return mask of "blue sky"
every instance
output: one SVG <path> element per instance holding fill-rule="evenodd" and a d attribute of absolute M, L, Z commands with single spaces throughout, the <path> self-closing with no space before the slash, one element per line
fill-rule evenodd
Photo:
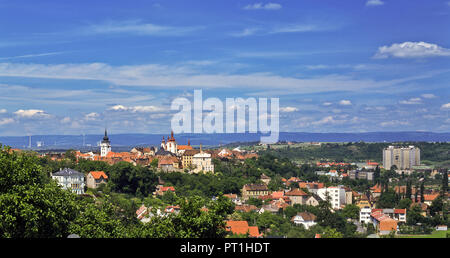
<path fill-rule="evenodd" d="M 280 1 L 247 0 L 131 1 L 0 1 L 0 135 L 101 133 L 106 125 L 112 133 L 165 133 L 170 130 L 170 103 L 176 97 L 192 98 L 193 89 L 202 89 L 204 97 L 217 97 L 224 100 L 228 97 L 276 97 L 280 99 L 280 130 L 309 132 L 427 131 L 450 132 L 450 32 L 450 1 L 374 0 L 328 1 L 324 0 Z"/>

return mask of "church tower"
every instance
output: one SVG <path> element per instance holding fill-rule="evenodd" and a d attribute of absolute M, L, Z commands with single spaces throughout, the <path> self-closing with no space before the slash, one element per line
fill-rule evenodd
<path fill-rule="evenodd" d="M 105 128 L 105 134 L 102 141 L 100 147 L 101 145 L 101 157 L 106 157 L 109 152 L 111 152 L 111 145 L 109 139 L 107 135 L 107 132 Z"/>
<path fill-rule="evenodd" d="M 166 150 L 175 154 L 177 154 L 177 144 L 173 134 L 173 132 L 172 130 L 170 137 L 168 137 L 168 141 L 166 145 L 167 149 Z"/>
<path fill-rule="evenodd" d="M 164 136 L 163 137 L 161 144 L 161 148 L 164 150 L 166 150 L 166 144 Z"/>

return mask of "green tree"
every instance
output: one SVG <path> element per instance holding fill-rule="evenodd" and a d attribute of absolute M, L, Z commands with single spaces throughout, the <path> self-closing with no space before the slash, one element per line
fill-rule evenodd
<path fill-rule="evenodd" d="M 420 186 L 420 194 L 421 198 L 420 199 L 422 204 L 424 201 L 424 187 L 425 189 L 424 185 L 424 181 L 423 180 Z"/>
<path fill-rule="evenodd" d="M 391 208 L 396 207 L 397 201 L 398 201 L 398 197 L 393 189 L 389 189 L 388 190 L 382 193 L 379 198 L 376 204 L 377 206 L 377 208 Z"/>
<path fill-rule="evenodd" d="M 323 238 L 342 238 L 343 236 L 341 232 L 339 232 L 334 228 L 326 227 L 322 235 L 320 236 Z"/>
<path fill-rule="evenodd" d="M 448 172 L 446 169 L 443 174 L 442 181 L 442 195 L 446 194 L 448 191 Z"/>
<path fill-rule="evenodd" d="M 76 234 L 83 238 L 118 238 L 127 236 L 125 227 L 122 224 L 119 219 L 114 219 L 114 209 L 112 203 L 106 202 L 98 206 L 92 203 L 87 203 L 83 210 L 69 226 L 69 230 L 71 234 Z"/>
<path fill-rule="evenodd" d="M 342 211 L 342 213 L 345 218 L 358 219 L 359 219 L 359 214 L 360 210 L 359 206 L 358 206 L 354 204 L 347 204 Z"/>
<path fill-rule="evenodd" d="M 400 209 L 409 209 L 411 205 L 412 201 L 411 199 L 407 198 L 400 200 L 397 206 Z"/>
<path fill-rule="evenodd" d="M 263 205 L 263 201 L 261 199 L 257 198 L 254 198 L 252 197 L 247 200 L 247 204 L 254 205 L 257 207 L 261 207 Z"/>
<path fill-rule="evenodd" d="M 177 198 L 175 194 L 171 191 L 167 191 L 166 194 L 165 192 L 161 198 L 165 203 L 170 204 L 175 204 L 177 202 Z"/>
<path fill-rule="evenodd" d="M 76 162 L 77 160 L 75 150 L 71 149 L 66 151 L 64 156 L 65 158 L 71 160 L 69 161 Z"/>
<path fill-rule="evenodd" d="M 43 172 L 43 168 L 39 164 L 39 158 L 31 154 L 24 153 L 22 154 L 11 152 L 9 147 L 4 147 L 0 146 L 0 237 L 26 238 L 65 237 L 68 235 L 68 224 L 77 216 L 79 207 L 76 201 L 76 196 L 70 192 L 62 189 Z"/>
<path fill-rule="evenodd" d="M 229 198 L 220 196 L 216 201 L 209 201 L 208 206 L 207 204 L 208 212 L 201 209 L 204 205 L 204 200 L 199 197 L 191 197 L 182 202 L 179 214 L 174 214 L 164 217 L 156 216 L 152 218 L 150 222 L 145 224 L 133 231 L 132 235 L 136 237 L 163 238 L 224 238 L 227 234 L 225 227 L 225 218 L 234 211 L 234 206 Z"/>

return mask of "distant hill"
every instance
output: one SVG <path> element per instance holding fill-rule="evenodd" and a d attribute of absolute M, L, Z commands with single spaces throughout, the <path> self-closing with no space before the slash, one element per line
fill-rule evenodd
<path fill-rule="evenodd" d="M 416 132 L 379 132 L 357 133 L 317 133 L 295 132 L 280 132 L 279 141 L 306 142 L 355 142 L 359 141 L 370 142 L 401 142 L 405 141 L 414 142 L 450 142 L 450 133 Z M 67 149 L 71 148 L 84 149 L 97 149 L 97 144 L 104 136 L 103 135 L 85 135 L 84 140 L 85 144 L 83 148 L 83 135 L 40 135 L 32 136 L 31 140 L 33 149 Z M 187 144 L 188 138 L 193 146 L 197 146 L 201 144 L 205 146 L 216 146 L 228 144 L 236 142 L 259 142 L 260 137 L 265 134 L 257 133 L 234 133 L 232 134 L 183 134 L 175 135 L 178 144 Z M 166 134 L 115 134 L 109 135 L 113 148 L 119 148 L 133 146 L 145 146 L 150 145 L 159 146 L 163 136 L 167 137 Z M 11 146 L 15 148 L 27 148 L 29 144 L 29 136 L 17 137 L 13 137 L 5 136 L 0 138 L 0 143 Z M 37 148 L 37 142 L 44 143 L 41 147 Z"/>

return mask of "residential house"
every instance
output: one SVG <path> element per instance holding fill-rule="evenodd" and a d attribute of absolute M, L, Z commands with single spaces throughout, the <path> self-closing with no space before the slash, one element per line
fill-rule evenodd
<path fill-rule="evenodd" d="M 375 197 L 375 198 L 380 196 L 382 191 L 381 185 L 380 184 L 376 184 L 376 185 L 370 188 L 370 191 L 373 197 Z"/>
<path fill-rule="evenodd" d="M 297 215 L 293 216 L 291 219 L 292 222 L 297 225 L 302 225 L 306 228 L 304 229 L 308 229 L 316 224 L 315 219 L 316 221 L 316 217 L 314 214 L 307 212 L 299 212 L 301 213 L 297 213 Z"/>
<path fill-rule="evenodd" d="M 247 235 L 252 238 L 261 238 L 263 233 L 259 233 L 259 230 L 257 226 L 249 226 L 247 221 L 234 221 L 228 220 L 230 221 L 226 221 L 226 231 L 227 231 L 233 234 L 243 235 Z"/>
<path fill-rule="evenodd" d="M 224 196 L 230 199 L 231 199 L 232 202 L 236 205 L 241 205 L 242 203 L 240 199 L 237 194 L 224 194 Z"/>
<path fill-rule="evenodd" d="M 434 200 L 438 197 L 439 197 L 440 194 L 439 193 L 435 193 L 433 194 L 424 194 L 424 203 L 428 205 L 429 206 L 431 205 Z"/>
<path fill-rule="evenodd" d="M 243 200 L 247 200 L 252 197 L 254 198 L 258 198 L 260 196 L 269 194 L 269 190 L 266 184 L 247 184 L 243 186 L 242 192 L 242 196 Z"/>
<path fill-rule="evenodd" d="M 292 205 L 297 204 L 302 204 L 300 205 L 306 204 L 306 201 L 308 197 L 308 194 L 307 194 L 303 191 L 297 188 L 294 189 L 289 191 L 285 193 L 285 196 L 289 197 L 291 199 L 292 203 Z"/>
<path fill-rule="evenodd" d="M 263 173 L 260 178 L 263 183 L 267 185 L 270 183 L 271 180 L 272 179 Z"/>
<path fill-rule="evenodd" d="M 93 189 L 97 188 L 100 184 L 106 184 L 108 179 L 108 177 L 105 173 L 104 171 L 92 171 L 88 173 L 86 177 L 86 184 L 88 188 L 93 188 Z"/>
<path fill-rule="evenodd" d="M 77 171 L 69 168 L 64 168 L 57 172 L 51 174 L 52 179 L 56 180 L 59 185 L 64 189 L 66 189 L 70 190 L 74 193 L 79 194 L 84 194 L 85 181 L 85 177 L 83 173 Z"/>
<path fill-rule="evenodd" d="M 387 216 L 388 216 L 393 219 L 394 219 L 399 222 L 406 222 L 406 209 L 372 209 L 372 213 L 376 212 L 380 212 Z"/>
<path fill-rule="evenodd" d="M 372 209 L 368 206 L 364 207 L 363 206 L 360 210 L 359 216 L 359 220 L 362 224 L 363 223 L 369 224 L 371 221 L 371 217 Z"/>
<path fill-rule="evenodd" d="M 168 191 L 170 191 L 174 193 L 175 193 L 175 188 L 172 186 L 166 186 L 158 185 L 155 192 L 154 191 L 154 195 L 162 196 L 163 195 Z"/>
<path fill-rule="evenodd" d="M 244 212 L 258 211 L 259 209 L 254 205 L 245 204 L 241 205 L 236 205 L 235 207 L 235 211 Z"/>
<path fill-rule="evenodd" d="M 316 197 L 313 195 L 306 197 L 305 205 L 316 206 L 320 205 L 319 204 L 319 199 L 321 198 L 317 197 Z"/>
<path fill-rule="evenodd" d="M 389 234 L 393 231 L 397 232 L 398 228 L 398 222 L 395 220 L 384 214 L 381 211 L 371 212 L 371 221 L 377 230 L 380 235 L 385 235 Z"/>

